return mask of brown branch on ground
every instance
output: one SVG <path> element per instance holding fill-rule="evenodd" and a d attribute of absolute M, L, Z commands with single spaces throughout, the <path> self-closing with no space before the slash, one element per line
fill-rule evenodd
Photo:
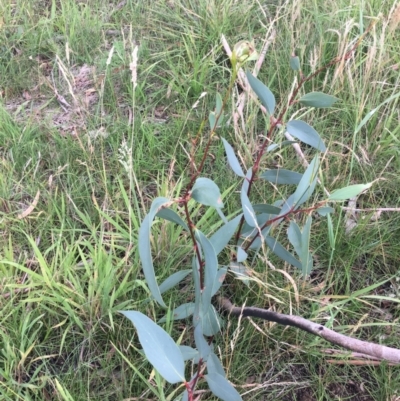
<path fill-rule="evenodd" d="M 357 352 L 394 363 L 400 364 L 400 350 L 393 348 L 369 342 L 363 341 L 338 333 L 319 324 L 306 319 L 300 316 L 282 314 L 255 307 L 237 307 L 232 304 L 228 298 L 218 297 L 218 301 L 223 310 L 235 316 L 255 317 L 274 322 L 282 325 L 295 327 L 320 337 L 332 343 L 352 351 Z"/>

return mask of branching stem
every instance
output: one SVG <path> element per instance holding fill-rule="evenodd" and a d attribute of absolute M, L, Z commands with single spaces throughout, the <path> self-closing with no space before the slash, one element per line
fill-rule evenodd
<path fill-rule="evenodd" d="M 249 197 L 253 183 L 257 178 L 261 160 L 267 146 L 271 141 L 273 133 L 282 123 L 284 117 L 289 109 L 296 101 L 298 93 L 305 83 L 316 77 L 319 74 L 331 66 L 337 64 L 343 59 L 348 60 L 361 43 L 362 40 L 369 32 L 378 21 L 373 21 L 368 28 L 349 51 L 343 57 L 337 57 L 305 78 L 300 71 L 301 78 L 295 89 L 291 95 L 288 103 L 281 111 L 277 119 L 271 118 L 271 124 L 266 137 L 257 155 L 257 157 L 254 163 L 252 175 L 249 180 L 249 184 L 247 194 Z M 235 237 L 236 244 L 239 240 L 241 231 L 245 220 L 243 215 L 242 217 Z M 252 242 L 261 234 L 262 228 L 255 235 L 255 237 Z M 272 224 L 273 220 L 264 224 L 264 228 L 268 225 Z M 274 220 L 276 220 L 286 216 L 280 216 Z M 290 211 L 289 214 L 293 212 L 294 211 Z"/>

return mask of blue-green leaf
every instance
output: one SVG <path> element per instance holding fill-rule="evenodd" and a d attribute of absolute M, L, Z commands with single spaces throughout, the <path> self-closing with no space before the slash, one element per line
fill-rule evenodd
<path fill-rule="evenodd" d="M 259 229 L 250 227 L 245 223 L 242 230 L 241 237 L 249 240 L 255 237 L 250 246 L 250 249 L 259 249 L 262 244 L 259 234 Z M 256 216 L 258 228 L 264 226 L 266 222 L 270 220 L 273 217 L 269 214 L 263 213 Z M 268 225 L 262 230 L 261 235 L 262 233 L 262 238 L 266 236 L 269 232 L 271 228 L 271 225 Z"/>
<path fill-rule="evenodd" d="M 267 109 L 268 114 L 273 115 L 275 107 L 275 98 L 270 89 L 259 80 L 252 75 L 249 71 L 246 71 L 246 75 L 250 85 L 253 90 L 257 95 L 263 105 Z"/>
<path fill-rule="evenodd" d="M 256 213 L 266 213 L 274 215 L 280 215 L 278 214 L 282 211 L 281 210 L 279 207 L 267 204 L 257 204 L 253 205 L 253 208 Z M 259 222 L 257 223 L 261 226 L 263 224 Z"/>
<path fill-rule="evenodd" d="M 316 210 L 320 216 L 324 216 L 324 218 L 327 214 L 335 212 L 333 211 L 335 210 L 331 207 L 327 206 L 319 208 Z"/>
<path fill-rule="evenodd" d="M 219 398 L 224 401 L 243 401 L 240 395 L 237 391 L 227 379 L 223 376 L 213 371 L 213 374 L 209 374 L 205 375 L 206 380 L 209 387 L 213 394 Z"/>
<path fill-rule="evenodd" d="M 160 292 L 161 294 L 167 291 L 172 288 L 181 281 L 189 274 L 193 271 L 189 270 L 182 270 L 173 274 L 166 279 L 159 287 Z"/>
<path fill-rule="evenodd" d="M 200 310 L 199 316 L 202 327 L 203 334 L 206 336 L 212 336 L 220 332 L 220 331 L 223 326 L 223 322 L 220 317 L 218 313 L 212 304 L 206 311 Z"/>
<path fill-rule="evenodd" d="M 214 248 L 216 255 L 218 255 L 224 249 L 231 239 L 235 233 L 242 216 L 242 213 L 236 217 L 228 222 L 218 229 L 209 239 Z"/>
<path fill-rule="evenodd" d="M 227 268 L 225 267 L 220 269 L 219 269 L 217 273 L 216 280 L 215 280 L 213 285 L 212 292 L 211 296 L 214 296 L 219 290 L 225 279 Z"/>
<path fill-rule="evenodd" d="M 296 253 L 300 256 L 302 252 L 302 234 L 300 229 L 296 222 L 292 221 L 291 221 L 289 225 L 288 232 L 288 238 L 290 242 L 294 248 Z"/>
<path fill-rule="evenodd" d="M 199 352 L 195 349 L 189 346 L 181 345 L 178 346 L 181 352 L 184 361 L 196 359 L 199 357 Z"/>
<path fill-rule="evenodd" d="M 212 352 L 211 352 L 208 357 L 207 362 L 207 370 L 208 374 L 212 374 L 216 373 L 224 377 L 225 377 L 225 372 L 221 363 L 218 357 Z"/>
<path fill-rule="evenodd" d="M 202 359 L 206 360 L 211 351 L 211 347 L 210 346 L 205 339 L 203 333 L 202 325 L 200 323 L 196 325 L 194 332 L 194 337 L 196 346 L 198 350 L 199 354 Z"/>
<path fill-rule="evenodd" d="M 171 315 L 172 320 L 177 320 L 184 319 L 192 315 L 195 309 L 195 304 L 193 303 L 186 303 L 179 306 L 172 311 L 172 317 Z M 167 315 L 163 316 L 158 322 L 158 323 L 162 323 L 167 321 Z"/>
<path fill-rule="evenodd" d="M 295 209 L 295 193 L 292 193 L 286 200 L 277 202 L 275 203 L 279 206 L 281 206 L 281 210 L 278 216 L 284 216 L 293 209 Z M 282 219 L 278 219 L 280 220 L 275 221 L 273 225 L 276 226 L 282 221 Z M 304 174 L 303 176 L 302 180 L 303 178 L 304 180 Z M 298 187 L 296 190 L 297 191 Z"/>
<path fill-rule="evenodd" d="M 142 264 L 143 271 L 146 279 L 147 284 L 153 297 L 161 306 L 166 307 L 161 295 L 161 293 L 156 280 L 152 258 L 150 241 L 151 235 L 151 226 L 156 214 L 159 213 L 162 207 L 170 202 L 169 199 L 160 197 L 155 199 L 152 203 L 150 211 L 143 221 L 139 230 L 138 242 L 139 254 Z"/>
<path fill-rule="evenodd" d="M 332 106 L 335 102 L 339 100 L 339 99 L 333 96 L 325 94 L 321 92 L 312 92 L 302 96 L 299 100 L 299 102 L 305 106 L 313 107 L 318 108 L 327 108 Z"/>
<path fill-rule="evenodd" d="M 215 210 L 220 217 L 222 221 L 226 224 L 228 223 L 228 221 L 223 212 L 222 209 L 218 208 L 215 209 Z"/>
<path fill-rule="evenodd" d="M 290 61 L 290 65 L 291 69 L 295 71 L 299 71 L 300 69 L 300 62 L 299 57 L 295 56 L 291 56 Z"/>
<path fill-rule="evenodd" d="M 218 116 L 220 115 L 222 111 L 223 101 L 221 96 L 220 93 L 217 92 L 216 95 L 216 100 L 215 115 Z M 221 120 L 222 116 L 220 116 L 219 122 L 221 125 L 222 121 Z"/>
<path fill-rule="evenodd" d="M 247 258 L 248 254 L 239 246 L 237 250 L 237 257 L 236 259 L 238 263 L 244 262 Z"/>
<path fill-rule="evenodd" d="M 245 285 L 249 287 L 250 283 L 250 281 L 249 277 L 251 276 L 251 272 L 250 271 L 246 266 L 241 263 L 233 262 L 231 262 L 229 266 L 230 271 L 232 271 L 238 279 L 240 279 Z"/>
<path fill-rule="evenodd" d="M 311 162 L 307 168 L 294 194 L 293 193 L 295 209 L 299 207 L 309 199 L 314 191 L 316 184 L 318 176 L 319 162 L 319 158 L 317 154 Z"/>
<path fill-rule="evenodd" d="M 192 264 L 193 280 L 195 292 L 195 299 L 198 300 L 201 298 L 200 282 L 200 278 L 199 269 L 200 271 L 199 261 L 196 255 L 193 255 L 192 260 Z M 201 245 L 196 241 L 197 245 L 201 251 Z M 196 310 L 195 313 L 195 317 L 198 316 L 198 310 Z M 198 324 L 197 323 L 194 319 L 194 324 Z M 201 305 L 200 304 L 199 302 L 197 306 Z"/>
<path fill-rule="evenodd" d="M 300 269 L 302 268 L 302 266 L 300 262 L 290 253 L 275 239 L 269 236 L 268 235 L 265 239 L 266 243 L 273 253 L 283 260 Z"/>
<path fill-rule="evenodd" d="M 212 292 L 213 286 L 217 278 L 218 264 L 217 257 L 214 249 L 212 245 L 208 239 L 204 235 L 201 231 L 196 229 L 195 231 L 195 235 L 201 246 L 204 256 L 205 261 L 204 266 L 204 286 L 201 297 L 202 297 L 202 305 L 205 313 L 211 304 Z"/>
<path fill-rule="evenodd" d="M 258 233 L 258 229 L 253 226 L 250 226 L 245 222 L 242 229 L 241 233 L 241 237 L 251 237 L 256 234 Z M 271 215 L 267 213 L 262 213 L 257 215 L 256 214 L 256 219 L 257 223 L 256 226 L 259 227 L 263 226 L 267 221 L 271 219 Z"/>
<path fill-rule="evenodd" d="M 242 169 L 233 149 L 231 145 L 223 138 L 221 138 L 222 141 L 224 146 L 228 161 L 229 164 L 235 174 L 241 177 L 244 177 L 245 175 Z"/>
<path fill-rule="evenodd" d="M 273 169 L 263 172 L 265 173 L 260 174 L 260 178 L 264 179 L 275 184 L 293 184 L 297 185 L 300 181 L 303 175 L 303 174 L 296 172 L 288 170 L 282 169 Z"/>
<path fill-rule="evenodd" d="M 302 196 L 297 201 L 295 205 L 295 209 L 297 209 L 303 204 L 311 197 L 314 192 L 318 179 L 317 175 L 316 177 L 315 175 L 313 182 L 312 180 L 309 186 Z"/>
<path fill-rule="evenodd" d="M 333 201 L 343 201 L 354 197 L 357 196 L 364 191 L 368 189 L 372 186 L 372 183 L 368 183 L 366 184 L 359 184 L 353 185 L 339 189 L 335 191 L 329 196 L 328 200 Z"/>
<path fill-rule="evenodd" d="M 256 227 L 257 226 L 257 222 L 255 213 L 246 192 L 242 189 L 241 194 L 241 200 L 243 213 L 245 220 L 248 225 L 252 227 Z"/>
<path fill-rule="evenodd" d="M 311 272 L 313 264 L 312 256 L 309 250 L 310 235 L 312 219 L 310 215 L 307 219 L 302 231 L 302 239 L 301 237 L 302 244 L 302 248 L 300 256 L 300 260 L 302 265 L 302 273 L 304 277 L 308 276 Z"/>
<path fill-rule="evenodd" d="M 246 173 L 246 175 L 243 181 L 241 191 L 246 193 L 247 195 L 249 187 L 251 178 L 252 180 L 253 173 L 253 169 L 251 166 Z"/>
<path fill-rule="evenodd" d="M 156 216 L 175 223 L 183 227 L 185 230 L 189 231 L 187 225 L 176 212 L 168 208 L 164 208 L 159 211 Z"/>
<path fill-rule="evenodd" d="M 145 315 L 137 311 L 121 311 L 134 325 L 138 333 L 139 340 L 147 359 L 165 380 L 172 384 L 185 381 L 184 372 L 185 367 L 181 351 L 169 334 Z"/>
<path fill-rule="evenodd" d="M 299 255 L 303 276 L 306 276 L 310 274 L 313 264 L 312 256 L 309 251 L 309 245 L 311 224 L 312 220 L 311 216 L 309 216 L 304 227 L 302 231 L 294 221 L 291 221 L 289 226 L 288 233 L 288 238 L 295 250 L 298 255 Z"/>
<path fill-rule="evenodd" d="M 201 204 L 218 208 L 223 208 L 223 203 L 221 197 L 220 191 L 217 185 L 211 180 L 207 178 L 201 177 L 196 180 L 196 181 L 193 187 L 191 197 Z"/>
<path fill-rule="evenodd" d="M 213 130 L 217 128 L 216 125 L 216 116 L 215 112 L 210 112 L 209 115 L 209 119 L 210 129 Z"/>
<path fill-rule="evenodd" d="M 326 148 L 320 136 L 316 130 L 308 124 L 300 120 L 293 120 L 288 122 L 286 128 L 288 133 L 294 137 L 322 152 L 326 152 Z"/>

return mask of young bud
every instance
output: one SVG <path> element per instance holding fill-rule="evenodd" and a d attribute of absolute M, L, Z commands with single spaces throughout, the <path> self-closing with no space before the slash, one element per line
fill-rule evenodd
<path fill-rule="evenodd" d="M 257 59 L 258 58 L 258 54 L 254 47 L 254 44 L 248 41 L 244 40 L 239 42 L 234 46 L 231 58 L 232 64 L 235 65 L 238 63 L 243 64 L 248 61 L 252 61 Z"/>

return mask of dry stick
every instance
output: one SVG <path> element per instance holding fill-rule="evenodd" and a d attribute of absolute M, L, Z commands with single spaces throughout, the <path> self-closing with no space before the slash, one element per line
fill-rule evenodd
<path fill-rule="evenodd" d="M 352 338 L 339 333 L 299 316 L 282 314 L 255 307 L 244 307 L 242 308 L 234 306 L 228 298 L 219 297 L 218 301 L 222 308 L 224 310 L 235 316 L 255 317 L 274 322 L 282 325 L 295 327 L 320 337 L 332 343 L 340 346 L 352 351 L 359 352 L 367 355 L 394 363 L 400 364 L 400 350 L 393 348 Z"/>

